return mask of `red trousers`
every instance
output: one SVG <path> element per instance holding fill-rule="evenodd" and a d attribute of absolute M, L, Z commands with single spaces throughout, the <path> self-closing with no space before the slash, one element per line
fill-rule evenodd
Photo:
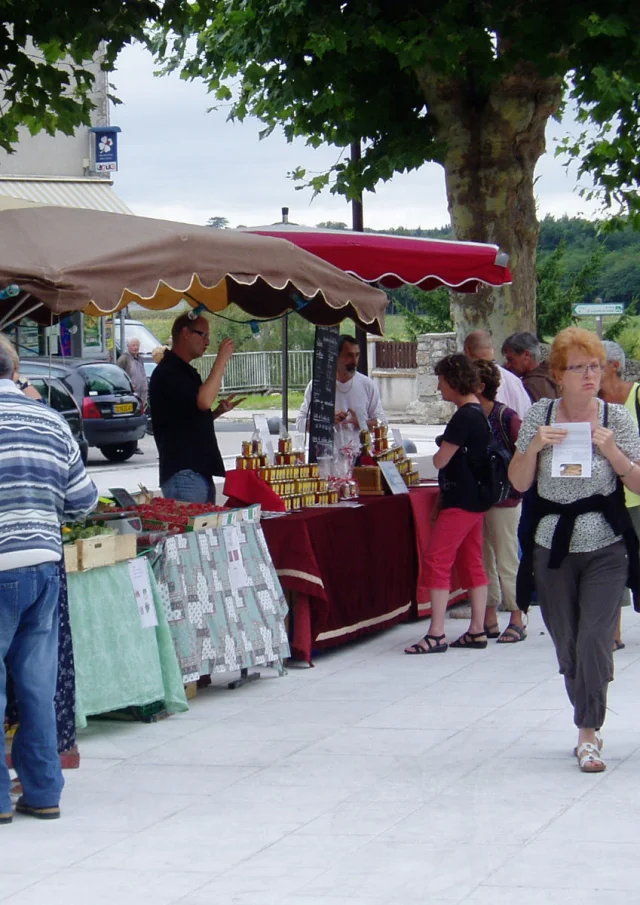
<path fill-rule="evenodd" d="M 424 564 L 426 583 L 428 588 L 450 590 L 452 569 L 455 562 L 462 587 L 466 589 L 485 586 L 488 582 L 483 563 L 483 525 L 484 513 L 471 512 L 457 508 L 447 508 L 440 511 L 429 541 Z"/>

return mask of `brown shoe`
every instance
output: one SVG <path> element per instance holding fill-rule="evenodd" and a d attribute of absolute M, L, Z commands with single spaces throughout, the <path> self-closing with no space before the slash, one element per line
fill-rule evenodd
<path fill-rule="evenodd" d="M 55 806 L 38 808 L 30 806 L 25 802 L 23 797 L 18 799 L 16 806 L 16 812 L 25 815 L 34 817 L 38 819 L 47 820 L 56 819 L 60 817 L 60 810 L 59 806 Z"/>

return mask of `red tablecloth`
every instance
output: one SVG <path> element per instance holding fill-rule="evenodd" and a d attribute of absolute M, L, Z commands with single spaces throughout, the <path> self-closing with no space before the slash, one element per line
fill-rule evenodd
<path fill-rule="evenodd" d="M 321 650 L 392 625 L 414 615 L 426 616 L 430 613 L 427 590 L 420 582 L 419 555 L 426 547 L 431 529 L 430 512 L 436 497 L 436 488 L 413 488 L 409 494 L 361 499 L 363 506 L 359 508 L 335 507 L 309 510 L 262 522 L 265 537 L 283 588 L 297 592 L 292 639 L 294 654 L 310 662 L 312 649 Z"/>

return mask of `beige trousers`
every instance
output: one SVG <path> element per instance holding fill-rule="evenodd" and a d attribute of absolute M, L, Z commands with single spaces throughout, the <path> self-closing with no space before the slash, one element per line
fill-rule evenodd
<path fill-rule="evenodd" d="M 507 612 L 517 611 L 516 596 L 516 578 L 519 564 L 517 531 L 521 512 L 521 504 L 514 507 L 502 508 L 493 507 L 485 513 L 483 529 L 483 560 L 488 582 L 488 607 L 497 607 L 502 601 Z"/>

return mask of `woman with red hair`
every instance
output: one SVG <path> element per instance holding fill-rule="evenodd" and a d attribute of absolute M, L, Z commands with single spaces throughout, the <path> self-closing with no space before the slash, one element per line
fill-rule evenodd
<path fill-rule="evenodd" d="M 640 491 L 640 438 L 630 413 L 621 405 L 609 405 L 597 398 L 606 352 L 595 335 L 584 329 L 571 327 L 558 334 L 551 349 L 550 367 L 561 394 L 557 400 L 544 399 L 534 404 L 524 419 L 508 474 L 514 489 L 525 492 L 537 481 L 537 489 L 532 506 L 532 522 L 518 574 L 517 596 L 519 608 L 527 610 L 535 584 L 542 615 L 555 646 L 559 665 L 573 709 L 579 737 L 574 751 L 582 772 L 602 772 L 606 767 L 601 751 L 603 742 L 599 732 L 605 720 L 608 684 L 613 678 L 613 647 L 620 596 L 626 584 L 635 592 L 639 584 L 638 542 L 625 506 L 623 485 L 635 492 Z M 567 467 L 563 476 L 552 475 L 553 447 L 566 440 L 569 424 L 588 424 L 592 439 L 591 466 L 582 477 L 578 467 Z"/>

